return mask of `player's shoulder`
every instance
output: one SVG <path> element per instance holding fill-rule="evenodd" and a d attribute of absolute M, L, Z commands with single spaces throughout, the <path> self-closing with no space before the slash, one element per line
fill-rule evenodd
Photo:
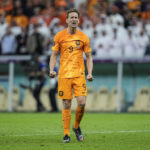
<path fill-rule="evenodd" d="M 83 38 L 88 39 L 90 38 L 80 29 L 77 29 L 80 31 L 78 32 Z"/>
<path fill-rule="evenodd" d="M 64 35 L 65 33 L 66 35 L 66 31 L 67 29 L 66 28 L 58 32 L 55 36 L 56 37 L 60 37 Z"/>
<path fill-rule="evenodd" d="M 89 38 L 88 37 L 81 29 L 77 29 L 80 31 L 78 33 L 85 38 Z"/>

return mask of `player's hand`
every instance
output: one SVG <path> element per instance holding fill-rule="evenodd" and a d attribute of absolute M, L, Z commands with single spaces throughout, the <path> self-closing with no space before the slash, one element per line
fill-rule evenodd
<path fill-rule="evenodd" d="M 50 75 L 51 78 L 55 78 L 56 76 L 57 75 L 55 71 L 50 71 L 49 77 Z"/>
<path fill-rule="evenodd" d="M 93 76 L 90 74 L 87 75 L 87 80 L 89 81 L 93 81 Z"/>

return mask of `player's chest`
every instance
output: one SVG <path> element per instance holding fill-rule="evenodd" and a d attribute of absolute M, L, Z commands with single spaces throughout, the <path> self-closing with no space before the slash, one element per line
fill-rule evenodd
<path fill-rule="evenodd" d="M 83 49 L 84 43 L 80 40 L 69 40 L 61 42 L 61 49 L 62 51 L 66 51 L 72 53 L 74 51 L 82 51 Z"/>

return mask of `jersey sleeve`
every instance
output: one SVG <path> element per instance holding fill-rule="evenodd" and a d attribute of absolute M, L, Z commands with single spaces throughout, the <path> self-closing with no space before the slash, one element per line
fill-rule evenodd
<path fill-rule="evenodd" d="M 88 37 L 85 37 L 84 52 L 87 53 L 88 53 L 92 51 L 90 47 L 90 41 Z"/>
<path fill-rule="evenodd" d="M 57 33 L 56 36 L 54 38 L 54 43 L 52 47 L 53 52 L 54 51 L 58 51 L 57 52 L 60 50 L 59 41 L 59 37 Z"/>

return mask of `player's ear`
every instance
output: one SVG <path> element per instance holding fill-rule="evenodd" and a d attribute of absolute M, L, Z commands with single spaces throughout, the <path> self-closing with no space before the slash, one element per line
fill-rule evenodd
<path fill-rule="evenodd" d="M 78 19 L 78 25 L 80 23 L 80 19 Z"/>
<path fill-rule="evenodd" d="M 67 17 L 66 22 L 68 25 L 68 19 Z"/>

